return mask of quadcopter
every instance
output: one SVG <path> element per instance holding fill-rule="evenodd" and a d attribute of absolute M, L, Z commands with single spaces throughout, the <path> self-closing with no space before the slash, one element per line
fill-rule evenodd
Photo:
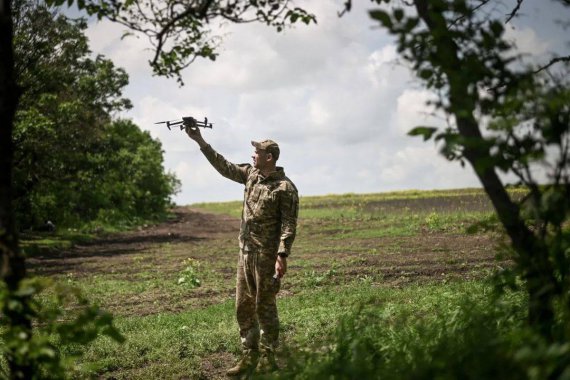
<path fill-rule="evenodd" d="M 207 128 L 213 128 L 213 124 L 208 122 L 207 116 L 203 121 L 196 121 L 193 117 L 187 116 L 189 117 L 182 117 L 182 120 L 177 120 L 161 121 L 154 124 L 165 124 L 170 131 L 172 126 L 179 126 L 181 130 L 185 129 L 185 126 L 191 124 L 193 120 L 196 127 Z"/>

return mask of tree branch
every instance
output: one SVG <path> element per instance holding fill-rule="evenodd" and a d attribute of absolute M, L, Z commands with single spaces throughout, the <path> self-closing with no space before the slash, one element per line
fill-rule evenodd
<path fill-rule="evenodd" d="M 505 23 L 509 23 L 516 15 L 520 9 L 522 4 L 524 0 L 517 0 L 517 4 L 516 6 L 508 16 Z"/>
<path fill-rule="evenodd" d="M 570 62 L 570 55 L 566 56 L 553 58 L 549 63 L 541 67 L 533 72 L 535 74 L 547 69 L 553 65 L 559 62 Z"/>
<path fill-rule="evenodd" d="M 419 17 L 424 21 L 432 35 L 436 36 L 433 41 L 437 50 L 436 54 L 440 57 L 446 57 L 445 61 L 439 62 L 443 71 L 448 78 L 450 89 L 450 101 L 458 111 L 454 112 L 458 129 L 461 136 L 472 142 L 482 141 L 483 138 L 477 122 L 473 116 L 475 105 L 469 100 L 467 84 L 457 68 L 463 66 L 458 54 L 459 49 L 456 43 L 449 35 L 440 32 L 441 28 L 445 28 L 445 22 L 440 9 L 430 8 L 429 0 L 414 0 Z M 494 206 L 498 216 L 510 237 L 514 247 L 523 259 L 528 259 L 529 247 L 536 247 L 538 243 L 535 237 L 521 219 L 519 207 L 512 201 L 503 184 L 494 169 L 482 166 L 481 163 L 489 160 L 489 151 L 481 143 L 469 146 L 465 146 L 464 155 L 473 167 L 480 181 Z"/>
<path fill-rule="evenodd" d="M 465 19 L 466 15 L 462 15 L 457 18 L 451 21 L 448 25 L 448 30 L 450 29 L 462 20 Z M 471 11 L 474 12 L 481 8 L 490 2 L 492 0 L 481 0 L 479 5 L 473 7 Z"/>
<path fill-rule="evenodd" d="M 158 60 L 164 44 L 164 35 L 169 32 L 172 27 L 180 20 L 184 18 L 193 14 L 195 18 L 197 9 L 189 6 L 188 8 L 179 14 L 172 17 L 170 21 L 165 25 L 162 28 L 155 37 L 157 41 L 157 45 L 155 51 L 155 55 L 152 61 L 151 61 L 153 66 Z M 200 13 L 200 15 L 206 12 L 207 8 L 205 9 L 203 8 L 198 10 Z M 208 2 L 206 5 L 207 7 L 212 2 Z"/>
<path fill-rule="evenodd" d="M 351 10 L 352 6 L 352 1 L 350 0 L 346 0 L 344 4 L 344 8 L 342 11 L 338 11 L 337 13 L 338 17 L 342 17 L 343 15 Z"/>

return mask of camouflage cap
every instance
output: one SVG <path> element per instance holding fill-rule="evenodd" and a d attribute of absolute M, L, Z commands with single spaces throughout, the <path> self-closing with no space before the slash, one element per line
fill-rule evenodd
<path fill-rule="evenodd" d="M 251 143 L 255 148 L 266 151 L 266 152 L 271 153 L 276 160 L 279 158 L 280 150 L 278 145 L 275 141 L 268 139 L 258 142 L 254 141 L 251 141 Z"/>

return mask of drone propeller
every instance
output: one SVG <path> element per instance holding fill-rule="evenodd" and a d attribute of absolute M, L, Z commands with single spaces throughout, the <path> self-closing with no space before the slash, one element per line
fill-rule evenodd
<path fill-rule="evenodd" d="M 194 120 L 194 124 L 196 127 L 207 128 L 213 128 L 213 124 L 212 123 L 208 123 L 208 121 L 207 117 L 202 121 L 196 121 L 194 118 L 190 117 L 182 117 L 182 120 L 170 120 L 157 122 L 154 124 L 166 124 L 167 128 L 171 130 L 170 126 L 175 126 L 180 125 L 180 130 L 184 129 L 184 125 L 188 123 L 188 124 L 192 122 L 192 120 Z"/>

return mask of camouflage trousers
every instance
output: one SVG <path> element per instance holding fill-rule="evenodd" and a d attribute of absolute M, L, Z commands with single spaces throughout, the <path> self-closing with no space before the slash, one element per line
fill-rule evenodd
<path fill-rule="evenodd" d="M 260 348 L 273 350 L 278 345 L 279 323 L 276 301 L 276 296 L 280 287 L 280 281 L 273 278 L 275 271 L 276 254 L 268 253 L 261 251 L 240 251 L 237 270 L 236 314 L 240 332 L 240 336 L 243 349 L 256 349 Z"/>

